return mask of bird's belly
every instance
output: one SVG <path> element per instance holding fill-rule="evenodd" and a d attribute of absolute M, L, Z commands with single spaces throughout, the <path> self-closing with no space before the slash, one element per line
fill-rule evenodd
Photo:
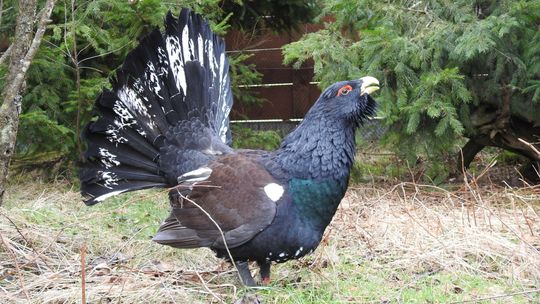
<path fill-rule="evenodd" d="M 251 240 L 245 244 L 230 250 L 233 257 L 236 261 L 262 261 L 284 262 L 293 259 L 297 259 L 314 251 L 320 242 L 324 230 L 312 227 L 298 219 L 290 220 L 281 219 L 274 222 L 266 229 L 257 235 Z M 222 250 L 216 250 L 218 257 L 229 259 L 227 251 Z"/>
<path fill-rule="evenodd" d="M 260 252 L 258 259 L 261 260 L 279 262 L 284 262 L 293 259 L 297 259 L 305 255 L 313 252 L 319 244 L 322 237 L 322 231 L 318 231 L 303 227 L 292 227 L 287 230 L 287 235 L 276 235 L 280 238 L 275 238 L 272 243 L 268 242 L 259 244 L 260 248 L 258 251 Z M 268 233 L 272 233 L 271 229 Z"/>

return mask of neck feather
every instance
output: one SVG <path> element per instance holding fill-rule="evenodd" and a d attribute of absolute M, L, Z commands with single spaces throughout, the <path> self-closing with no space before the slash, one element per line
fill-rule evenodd
<path fill-rule="evenodd" d="M 344 121 L 334 121 L 324 117 L 307 117 L 296 129 L 285 138 L 279 150 L 276 151 L 277 157 L 277 161 L 281 168 L 296 178 L 324 180 L 322 179 L 339 179 L 348 178 L 354 160 L 355 152 L 355 124 Z"/>

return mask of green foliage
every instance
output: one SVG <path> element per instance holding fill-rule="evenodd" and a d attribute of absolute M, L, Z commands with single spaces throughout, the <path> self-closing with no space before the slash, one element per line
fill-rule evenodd
<path fill-rule="evenodd" d="M 3 12 L 0 21 L 0 44 L 2 40 L 13 35 L 15 30 L 16 16 L 14 12 L 18 11 L 18 1 L 14 0 L 3 0 L 3 4 L 2 8 Z"/>
<path fill-rule="evenodd" d="M 262 74 L 257 71 L 254 64 L 245 63 L 246 60 L 253 56 L 253 54 L 236 53 L 229 55 L 230 65 L 230 73 L 232 84 L 233 95 L 235 98 L 235 102 L 239 102 L 248 105 L 261 105 L 264 99 L 257 96 L 255 92 L 251 91 L 248 86 L 261 83 Z"/>
<path fill-rule="evenodd" d="M 300 41 L 288 45 L 284 49 L 286 63 L 292 63 L 296 66 L 309 59 L 314 58 L 316 77 L 324 87 L 338 80 L 352 79 L 367 75 L 376 76 L 382 83 L 382 88 L 376 98 L 380 103 L 379 114 L 390 128 L 385 140 L 412 164 L 419 154 L 431 160 L 444 160 L 449 153 L 455 153 L 462 137 L 474 135 L 476 130 L 470 114 L 476 109 L 484 105 L 499 107 L 502 91 L 508 89 L 512 90 L 511 113 L 525 120 L 540 123 L 540 110 L 537 106 L 540 96 L 540 35 L 538 28 L 540 21 L 540 0 L 500 1 L 485 0 L 477 1 L 453 1 L 441 0 L 424 2 L 404 0 L 383 1 L 361 0 L 332 0 L 325 2 L 321 16 L 332 16 L 336 22 L 328 23 L 323 30 L 305 35 Z"/>
<path fill-rule="evenodd" d="M 222 2 L 222 7 L 225 11 L 232 12 L 234 16 L 231 20 L 231 24 L 236 27 L 251 31 L 261 28 L 270 28 L 276 31 L 289 31 L 297 28 L 301 25 L 312 20 L 319 10 L 318 1 L 314 0 L 260 0 L 256 1 L 236 0 L 226 0 Z"/>
<path fill-rule="evenodd" d="M 60 156 L 69 154 L 74 147 L 74 132 L 73 130 L 50 119 L 45 111 L 38 109 L 37 110 L 28 112 L 21 114 L 20 119 L 19 135 L 17 143 L 18 157 L 24 157 L 30 155 L 36 155 L 51 152 L 57 152 Z"/>
<path fill-rule="evenodd" d="M 270 130 L 268 131 L 255 131 L 249 128 L 234 125 L 232 126 L 233 140 L 233 148 L 238 149 L 252 149 L 273 150 L 277 149 L 280 145 L 282 137 L 275 131 Z"/>

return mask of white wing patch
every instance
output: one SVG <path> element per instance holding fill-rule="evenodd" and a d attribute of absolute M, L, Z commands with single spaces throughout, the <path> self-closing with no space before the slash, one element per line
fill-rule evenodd
<path fill-rule="evenodd" d="M 108 135 L 107 138 L 110 142 L 112 142 L 116 144 L 117 147 L 118 143 L 127 143 L 128 141 L 125 137 L 121 136 L 120 133 L 119 129 L 114 127 L 113 125 L 108 125 L 107 127 L 107 131 L 104 132 Z"/>
<path fill-rule="evenodd" d="M 189 28 L 187 24 L 183 29 L 182 34 L 182 45 L 183 59 L 184 63 L 187 61 L 191 60 L 191 57 L 193 45 L 192 41 L 189 38 Z"/>
<path fill-rule="evenodd" d="M 271 200 L 275 202 L 279 200 L 282 196 L 284 192 L 284 188 L 281 186 L 275 183 L 270 183 L 264 187 L 264 190 L 266 194 Z"/>
<path fill-rule="evenodd" d="M 228 96 L 230 92 L 229 87 L 230 85 L 228 79 L 228 70 L 225 70 L 226 60 L 225 53 L 221 53 L 219 60 L 219 81 L 220 85 L 219 92 L 219 102 L 222 106 L 221 111 L 223 114 L 220 128 L 219 130 L 220 136 L 223 142 L 226 143 L 226 138 L 228 129 L 227 118 L 229 114 L 231 109 L 227 102 Z"/>
<path fill-rule="evenodd" d="M 164 77 L 165 73 L 163 73 L 159 75 L 153 63 L 149 62 L 147 65 L 145 76 L 148 86 L 155 94 L 158 99 L 163 100 L 163 98 L 161 95 L 161 91 L 162 89 L 160 85 L 159 76 Z M 134 83 L 137 84 L 137 82 Z"/>

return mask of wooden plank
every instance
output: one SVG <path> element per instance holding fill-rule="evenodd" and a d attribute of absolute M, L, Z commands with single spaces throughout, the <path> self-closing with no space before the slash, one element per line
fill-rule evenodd
<path fill-rule="evenodd" d="M 320 90 L 314 85 L 310 84 L 313 78 L 313 63 L 308 61 L 298 70 L 292 69 L 292 67 L 283 65 L 283 56 L 281 50 L 282 46 L 301 38 L 303 34 L 318 30 L 323 26 L 308 24 L 301 27 L 299 32 L 277 35 L 268 30 L 254 37 L 249 33 L 238 31 L 231 31 L 226 35 L 227 51 L 246 51 L 254 55 L 246 62 L 255 64 L 257 70 L 263 74 L 262 85 L 273 85 L 269 87 L 260 87 L 250 89 L 266 100 L 260 107 L 236 104 L 233 108 L 233 119 L 241 119 L 245 118 L 254 119 L 281 119 L 302 118 L 319 96 Z M 290 82 L 293 86 L 284 86 Z"/>

